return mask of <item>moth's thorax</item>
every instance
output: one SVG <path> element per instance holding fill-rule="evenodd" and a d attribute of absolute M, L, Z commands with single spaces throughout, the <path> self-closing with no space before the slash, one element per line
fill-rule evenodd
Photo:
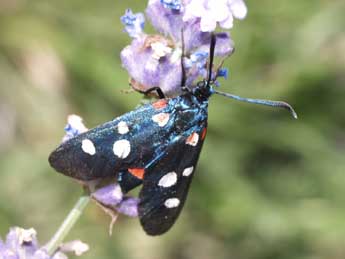
<path fill-rule="evenodd" d="M 188 93 L 178 97 L 174 99 L 175 105 L 174 103 L 175 116 L 173 121 L 174 125 L 173 127 L 176 133 L 188 133 L 192 128 L 200 126 L 200 123 L 204 123 L 207 119 L 207 115 L 208 101 L 207 99 L 202 100 L 198 98 L 192 93 Z"/>

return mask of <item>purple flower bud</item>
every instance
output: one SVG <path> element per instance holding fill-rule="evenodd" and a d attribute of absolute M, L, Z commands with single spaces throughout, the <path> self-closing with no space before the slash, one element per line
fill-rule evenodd
<path fill-rule="evenodd" d="M 117 210 L 118 212 L 128 216 L 131 217 L 137 217 L 138 215 L 138 209 L 139 199 L 137 198 L 131 197 L 127 197 L 118 205 Z"/>
<path fill-rule="evenodd" d="M 144 28 L 145 23 L 145 19 L 143 14 L 142 13 L 138 13 L 134 14 L 133 13 L 131 9 L 127 9 L 125 13 L 126 14 L 121 17 L 121 21 L 125 26 L 125 30 L 129 35 L 130 37 L 135 38 L 139 37 L 142 33 Z"/>
<path fill-rule="evenodd" d="M 217 72 L 216 78 L 217 77 L 224 77 L 226 80 L 228 77 L 228 69 L 226 68 L 220 68 Z"/>
<path fill-rule="evenodd" d="M 76 115 L 69 115 L 67 121 L 68 119 L 68 124 L 66 125 L 64 129 L 66 133 L 62 141 L 64 142 L 78 135 L 87 131 L 88 130 L 83 123 L 83 122 L 82 118 Z"/>
<path fill-rule="evenodd" d="M 106 206 L 115 206 L 119 204 L 122 200 L 123 198 L 123 194 L 121 190 L 121 187 L 117 184 L 112 184 L 107 186 L 106 186 L 97 190 L 93 193 L 92 192 L 92 197 L 102 204 L 104 204 Z"/>
<path fill-rule="evenodd" d="M 160 0 L 160 1 L 166 9 L 167 8 L 174 10 L 180 10 L 181 8 L 181 1 L 179 0 Z"/>

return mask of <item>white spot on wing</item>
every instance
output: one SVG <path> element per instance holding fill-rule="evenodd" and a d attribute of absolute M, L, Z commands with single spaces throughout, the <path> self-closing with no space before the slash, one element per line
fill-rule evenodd
<path fill-rule="evenodd" d="M 191 167 L 185 168 L 182 174 L 182 175 L 187 177 L 191 175 L 193 171 L 194 167 L 192 165 Z"/>
<path fill-rule="evenodd" d="M 124 159 L 125 158 L 129 155 L 131 149 L 130 147 L 130 143 L 129 141 L 124 139 L 125 140 L 119 140 L 115 142 L 113 146 L 113 150 L 114 154 L 120 158 Z"/>
<path fill-rule="evenodd" d="M 178 206 L 179 206 L 180 202 L 181 201 L 177 198 L 171 198 L 167 199 L 164 203 L 164 205 L 168 208 L 174 208 Z"/>
<path fill-rule="evenodd" d="M 92 141 L 88 139 L 84 139 L 82 142 L 82 150 L 86 153 L 92 155 L 93 155 L 97 152 L 96 151 L 95 147 Z"/>
<path fill-rule="evenodd" d="M 168 123 L 169 119 L 169 113 L 160 113 L 152 116 L 152 120 L 155 122 L 161 127 L 165 126 Z"/>
<path fill-rule="evenodd" d="M 177 179 L 177 174 L 174 172 L 170 172 L 166 174 L 159 180 L 158 185 L 158 186 L 165 187 L 165 188 L 173 186 L 175 183 L 176 185 Z"/>
<path fill-rule="evenodd" d="M 120 121 L 117 126 L 119 134 L 125 134 L 129 132 L 129 129 L 127 123 L 124 121 Z"/>

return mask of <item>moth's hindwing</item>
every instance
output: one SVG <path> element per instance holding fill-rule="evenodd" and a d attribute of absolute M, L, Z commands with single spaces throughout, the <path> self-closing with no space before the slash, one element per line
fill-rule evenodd
<path fill-rule="evenodd" d="M 206 131 L 206 121 L 203 126 L 191 130 L 188 136 L 181 136 L 176 138 L 170 143 L 159 161 L 147 170 L 144 176 L 143 185 L 139 196 L 140 200 L 139 207 L 139 213 L 140 221 L 146 233 L 150 235 L 158 235 L 162 234 L 170 229 L 178 217 L 183 207 L 199 156 L 202 146 Z"/>

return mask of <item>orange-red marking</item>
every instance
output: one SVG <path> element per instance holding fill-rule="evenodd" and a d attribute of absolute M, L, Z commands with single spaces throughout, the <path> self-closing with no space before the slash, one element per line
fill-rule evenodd
<path fill-rule="evenodd" d="M 168 102 L 168 101 L 164 99 L 160 99 L 162 100 L 159 100 L 153 103 L 152 106 L 156 109 L 161 109 L 166 107 Z"/>
<path fill-rule="evenodd" d="M 204 140 L 205 136 L 206 138 L 207 128 L 204 128 L 201 134 L 201 139 Z"/>
<path fill-rule="evenodd" d="M 134 176 L 142 180 L 145 172 L 144 169 L 145 168 L 130 168 L 128 169 L 129 173 L 130 173 Z"/>
<path fill-rule="evenodd" d="M 192 146 L 196 146 L 198 142 L 199 138 L 199 137 L 198 133 L 194 132 L 186 139 L 186 144 L 188 144 Z"/>

